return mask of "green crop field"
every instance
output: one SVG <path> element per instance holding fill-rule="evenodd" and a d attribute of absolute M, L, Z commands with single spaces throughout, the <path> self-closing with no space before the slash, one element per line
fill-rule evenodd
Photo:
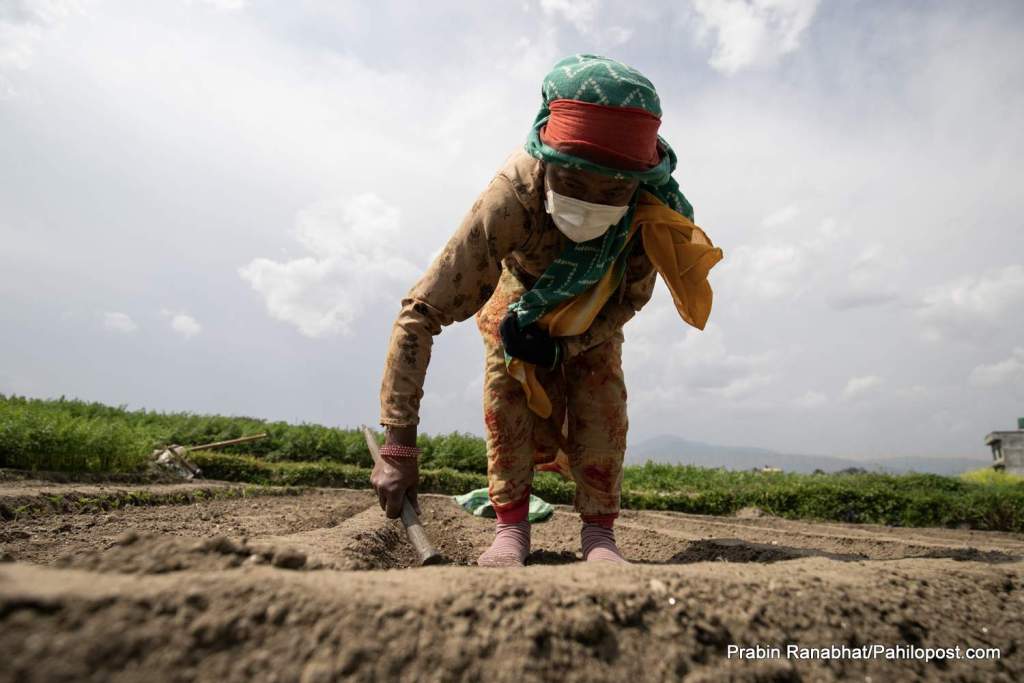
<path fill-rule="evenodd" d="M 128 473 L 143 470 L 152 449 L 172 443 L 192 445 L 267 431 L 267 439 L 212 452 L 193 454 L 196 462 L 210 478 L 258 484 L 368 487 L 372 461 L 359 430 L 265 421 L 253 418 L 144 411 L 67 399 L 45 400 L 0 395 L 0 468 L 81 473 Z M 911 526 L 964 526 L 977 529 L 1024 531 L 1024 479 L 980 471 L 955 478 L 926 474 L 817 474 L 767 473 L 650 464 L 625 468 L 621 502 L 625 508 L 669 510 L 703 514 L 730 514 L 750 505 L 780 517 Z M 422 449 L 421 491 L 455 494 L 486 485 L 486 450 L 482 438 L 454 432 L 446 435 L 418 436 Z M 552 502 L 571 504 L 575 487 L 554 475 L 542 474 L 535 479 L 535 493 Z"/>

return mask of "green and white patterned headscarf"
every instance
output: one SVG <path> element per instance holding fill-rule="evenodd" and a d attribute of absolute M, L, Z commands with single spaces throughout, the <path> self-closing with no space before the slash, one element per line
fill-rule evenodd
<path fill-rule="evenodd" d="M 670 174 L 676 169 L 677 158 L 670 145 L 658 136 L 659 163 L 647 170 L 635 171 L 612 168 L 555 149 L 542 142 L 540 135 L 550 116 L 549 103 L 559 99 L 569 99 L 606 106 L 639 107 L 657 116 L 661 116 L 660 100 L 654 87 L 649 80 L 633 68 L 615 60 L 595 55 L 581 54 L 560 60 L 545 78 L 542 87 L 542 104 L 525 144 L 526 152 L 544 162 L 599 173 L 621 179 L 638 178 L 641 188 L 651 193 L 672 209 L 693 221 L 693 209 Z M 624 250 L 635 211 L 637 194 L 633 195 L 629 209 L 620 222 L 595 239 L 569 245 L 539 278 L 533 287 L 509 306 L 509 311 L 515 314 L 520 328 L 534 322 L 563 301 L 582 293 L 599 280 Z"/>

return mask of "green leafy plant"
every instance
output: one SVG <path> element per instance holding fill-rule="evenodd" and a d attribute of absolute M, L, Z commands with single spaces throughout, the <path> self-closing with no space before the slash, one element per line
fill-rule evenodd
<path fill-rule="evenodd" d="M 309 424 L 295 425 L 252 418 L 133 410 L 70 399 L 41 400 L 0 394 L 0 467 L 79 473 L 127 473 L 143 469 L 151 449 L 173 443 L 193 445 L 267 431 L 269 438 L 211 452 L 196 452 L 191 456 L 209 478 L 261 485 L 368 487 L 372 461 L 361 430 Z M 956 477 L 921 474 L 892 475 L 877 473 L 811 474 L 741 471 L 648 463 L 623 470 L 622 507 L 724 515 L 752 505 L 780 517 L 908 526 L 967 526 L 978 529 L 1024 531 L 1024 478 L 983 470 Z M 422 450 L 420 491 L 453 494 L 486 486 L 487 457 L 485 440 L 470 434 L 454 432 L 447 434 L 417 436 Z M 533 492 L 551 502 L 572 504 L 575 485 L 543 472 L 535 477 Z M 143 497 L 131 497 L 115 504 L 154 504 Z"/>

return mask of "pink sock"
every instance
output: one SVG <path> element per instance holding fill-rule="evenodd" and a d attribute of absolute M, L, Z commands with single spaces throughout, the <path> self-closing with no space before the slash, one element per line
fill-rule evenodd
<path fill-rule="evenodd" d="M 477 561 L 478 565 L 488 567 L 510 567 L 523 566 L 530 549 L 530 523 L 525 520 L 513 523 L 497 523 L 495 538 L 489 549 L 480 556 Z"/>
<path fill-rule="evenodd" d="M 584 561 L 604 561 L 625 564 L 630 564 L 622 556 L 615 542 L 614 533 L 611 527 L 598 524 L 585 522 L 582 527 L 581 536 Z"/>
<path fill-rule="evenodd" d="M 518 503 L 507 506 L 499 507 L 493 504 L 498 522 L 504 524 L 511 524 L 520 522 L 527 519 L 529 510 L 529 492 L 526 497 Z"/>

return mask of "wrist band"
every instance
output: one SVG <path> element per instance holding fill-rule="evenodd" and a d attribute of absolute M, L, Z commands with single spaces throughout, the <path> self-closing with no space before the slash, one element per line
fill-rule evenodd
<path fill-rule="evenodd" d="M 379 452 L 381 456 L 400 458 L 418 458 L 422 451 L 422 449 L 416 446 L 408 446 L 392 443 L 386 443 L 380 447 Z"/>

